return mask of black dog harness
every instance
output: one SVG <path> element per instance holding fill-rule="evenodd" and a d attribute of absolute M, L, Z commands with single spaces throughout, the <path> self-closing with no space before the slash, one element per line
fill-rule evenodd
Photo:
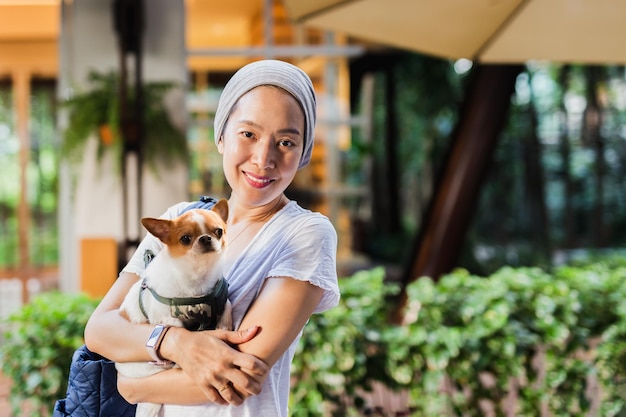
<path fill-rule="evenodd" d="M 222 277 L 211 291 L 204 296 L 192 297 L 177 297 L 171 298 L 161 296 L 153 289 L 148 286 L 144 277 L 139 294 L 139 305 L 142 313 L 148 320 L 148 316 L 142 301 L 142 296 L 145 289 L 149 290 L 156 301 L 169 306 L 172 317 L 179 319 L 183 322 L 184 327 L 188 330 L 194 331 L 215 329 L 218 321 L 224 313 L 228 295 L 228 282 Z"/>

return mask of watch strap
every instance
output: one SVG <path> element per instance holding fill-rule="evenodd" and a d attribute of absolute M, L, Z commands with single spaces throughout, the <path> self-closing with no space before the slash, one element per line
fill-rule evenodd
<path fill-rule="evenodd" d="M 161 357 L 159 353 L 160 347 L 164 337 L 169 329 L 169 326 L 159 324 L 156 325 L 146 343 L 146 348 L 149 354 L 153 360 L 151 363 L 155 365 L 162 366 L 168 366 L 174 363 Z"/>

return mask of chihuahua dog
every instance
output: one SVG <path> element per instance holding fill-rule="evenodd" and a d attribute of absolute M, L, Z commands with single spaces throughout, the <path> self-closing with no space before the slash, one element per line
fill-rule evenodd
<path fill-rule="evenodd" d="M 143 277 L 131 287 L 120 308 L 120 313 L 130 321 L 136 323 L 147 323 L 184 327 L 190 330 L 205 330 L 218 328 L 232 330 L 232 307 L 227 298 L 227 285 L 223 277 L 222 259 L 226 246 L 226 223 L 228 216 L 228 201 L 222 198 L 211 210 L 201 209 L 192 209 L 171 220 L 152 218 L 142 218 L 142 225 L 166 246 L 148 263 Z M 117 370 L 125 376 L 136 378 L 147 377 L 176 365 L 165 362 L 142 362 L 116 363 Z M 137 408 L 136 416 L 147 417 L 157 416 L 162 404 L 140 403 Z"/>

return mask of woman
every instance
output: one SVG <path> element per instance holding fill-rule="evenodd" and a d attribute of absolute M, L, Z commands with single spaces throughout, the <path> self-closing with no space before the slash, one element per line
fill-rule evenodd
<path fill-rule="evenodd" d="M 308 164 L 312 152 L 316 105 L 311 79 L 299 68 L 282 61 L 266 60 L 252 63 L 239 70 L 224 87 L 215 117 L 215 136 L 218 149 L 223 158 L 224 174 L 232 190 L 229 200 L 228 246 L 225 278 L 229 283 L 229 298 L 233 305 L 234 332 L 215 331 L 191 332 L 178 328 L 169 329 L 162 341 L 157 355 L 180 365 L 181 369 L 170 370 L 142 380 L 133 380 L 120 376 L 118 386 L 122 395 L 131 402 L 164 402 L 162 415 L 209 416 L 287 416 L 290 365 L 303 327 L 311 314 L 336 306 L 339 298 L 336 271 L 336 232 L 327 218 L 304 209 L 286 198 L 284 193 L 299 169 Z M 85 331 L 85 338 L 89 349 L 117 361 L 151 361 L 145 346 L 154 326 L 131 324 L 118 315 L 118 309 L 124 297 L 143 269 L 142 246 L 155 244 L 153 237 L 148 236 L 91 317 Z M 180 203 L 170 208 L 163 217 L 175 217 L 189 203 Z"/>

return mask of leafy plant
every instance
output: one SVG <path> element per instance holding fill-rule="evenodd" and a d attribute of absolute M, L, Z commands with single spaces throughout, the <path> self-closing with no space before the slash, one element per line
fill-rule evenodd
<path fill-rule="evenodd" d="M 89 89 L 72 97 L 62 104 L 69 110 L 69 119 L 67 128 L 64 133 L 64 141 L 61 154 L 70 159 L 81 158 L 87 141 L 94 133 L 98 138 L 97 156 L 99 161 L 108 150 L 114 152 L 119 162 L 125 145 L 120 116 L 119 87 L 119 76 L 114 72 L 102 74 L 93 71 L 88 74 Z M 164 103 L 165 96 L 175 85 L 170 82 L 152 82 L 143 84 L 143 124 L 145 133 L 140 148 L 145 160 L 153 170 L 160 162 L 169 163 L 177 159 L 185 162 L 189 156 L 185 134 L 172 123 Z M 134 109 L 135 88 L 129 88 L 129 97 L 128 110 Z M 132 134 L 136 134 L 136 126 L 128 130 Z"/>
<path fill-rule="evenodd" d="M 386 374 L 385 363 L 386 352 L 381 333 L 387 326 L 387 318 L 393 306 L 387 300 L 388 296 L 398 293 L 398 287 L 384 282 L 385 272 L 383 268 L 377 268 L 370 271 L 360 271 L 351 277 L 340 280 L 340 288 L 342 296 L 339 306 L 323 314 L 314 316 L 305 327 L 295 357 L 292 368 L 292 376 L 296 382 L 292 385 L 290 410 L 294 416 L 344 416 L 355 415 L 363 405 L 361 390 L 367 390 L 372 381 L 383 381 L 391 385 L 395 381 Z"/>
<path fill-rule="evenodd" d="M 313 316 L 305 328 L 294 362 L 291 410 L 294 416 L 363 415 L 364 394 L 373 382 L 380 382 L 392 390 L 406 390 L 409 399 L 406 408 L 416 415 L 483 416 L 489 407 L 497 417 L 511 412 L 510 396 L 516 397 L 513 414 L 523 416 L 536 416 L 548 411 L 553 415 L 584 416 L 591 410 L 593 398 L 601 400 L 601 415 L 616 416 L 626 413 L 626 313 L 623 301 L 626 297 L 626 264 L 613 260 L 609 262 L 597 260 L 583 264 L 564 266 L 550 273 L 539 268 L 503 268 L 486 277 L 472 275 L 461 268 L 436 282 L 425 276 L 407 286 L 408 303 L 405 324 L 398 326 L 390 325 L 386 319 L 389 307 L 388 295 L 394 294 L 397 288 L 384 283 L 384 269 L 365 271 L 341 280 L 342 301 L 338 307 L 323 314 Z M 594 396 L 589 396 L 589 382 L 595 379 L 602 388 Z"/>
<path fill-rule="evenodd" d="M 604 416 L 617 416 L 626 414 L 626 309 L 626 261 L 598 261 L 565 266 L 550 273 L 539 268 L 503 268 L 486 277 L 472 275 L 464 270 L 457 270 L 436 282 L 426 277 L 420 278 L 407 287 L 408 303 L 403 325 L 391 325 L 388 320 L 399 286 L 386 282 L 384 268 L 362 271 L 339 281 L 342 297 L 338 307 L 312 317 L 304 330 L 293 361 L 290 409 L 293 417 L 360 416 L 366 412 L 368 395 L 374 383 L 381 383 L 391 391 L 404 391 L 408 396 L 406 408 L 416 415 L 481 416 L 489 406 L 497 417 L 508 414 L 507 401 L 512 394 L 517 398 L 513 414 L 521 416 L 535 416 L 547 411 L 555 416 L 586 416 L 592 406 L 588 382 L 595 379 L 602 388 L 594 397 L 601 400 L 599 413 Z M 26 400 L 36 408 L 38 416 L 45 416 L 56 399 L 63 397 L 72 353 L 81 344 L 84 325 L 97 303 L 85 297 L 50 293 L 36 298 L 8 320 L 5 343 L 0 348 L 2 371 L 14 380 L 10 400 L 15 414 Z"/>
<path fill-rule="evenodd" d="M 23 406 L 27 405 L 32 417 L 49 416 L 56 400 L 65 396 L 71 360 L 74 351 L 84 343 L 83 338 L 84 327 L 90 315 L 97 305 L 97 301 L 84 295 L 69 295 L 54 291 L 45 293 L 35 297 L 18 311 L 9 317 L 5 324 L 4 342 L 0 346 L 0 365 L 3 373 L 12 379 L 10 398 L 13 415 L 18 415 Z"/>

